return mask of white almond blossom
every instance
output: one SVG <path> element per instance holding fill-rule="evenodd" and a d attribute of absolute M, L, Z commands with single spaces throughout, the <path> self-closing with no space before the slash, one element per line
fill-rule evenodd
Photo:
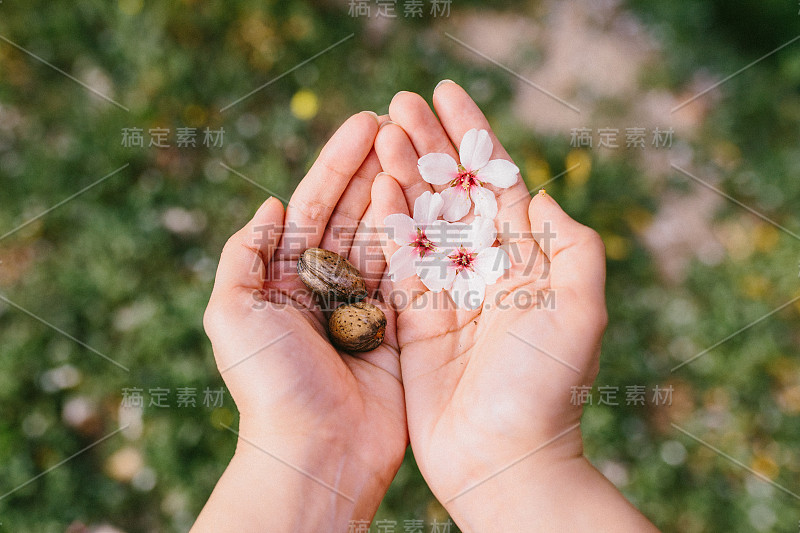
<path fill-rule="evenodd" d="M 449 223 L 442 220 L 437 220 L 443 206 L 443 200 L 439 193 L 432 193 L 428 191 L 418 197 L 414 205 L 414 218 L 404 214 L 393 214 L 386 217 L 384 223 L 392 238 L 400 247 L 391 257 L 389 263 L 389 271 L 392 281 L 402 280 L 419 273 L 424 264 L 432 260 L 432 256 L 440 252 L 439 241 L 447 236 Z"/>
<path fill-rule="evenodd" d="M 510 266 L 510 259 L 507 253 L 499 247 L 491 247 L 496 238 L 496 231 L 493 219 L 484 217 L 477 217 L 469 224 L 451 225 L 447 238 L 438 240 L 439 253 L 431 255 L 417 273 L 428 288 L 435 292 L 447 290 L 458 307 L 469 309 L 479 309 L 484 299 L 487 286 L 495 283 Z"/>
<path fill-rule="evenodd" d="M 493 144 L 486 130 L 471 129 L 463 137 L 459 152 L 460 164 L 450 156 L 443 153 L 433 153 L 425 155 L 418 160 L 418 170 L 425 181 L 434 185 L 450 185 L 440 193 L 444 203 L 442 214 L 444 219 L 451 222 L 458 221 L 468 214 L 471 206 L 470 198 L 475 205 L 474 215 L 494 219 L 497 214 L 498 208 L 494 193 L 483 185 L 489 184 L 499 188 L 508 188 L 517 181 L 518 167 L 509 161 L 501 159 L 490 160 L 493 149 Z"/>

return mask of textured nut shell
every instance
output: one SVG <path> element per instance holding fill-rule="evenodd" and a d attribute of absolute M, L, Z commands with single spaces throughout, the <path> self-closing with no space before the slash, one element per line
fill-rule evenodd
<path fill-rule="evenodd" d="M 378 307 L 366 302 L 359 302 L 352 304 L 345 304 L 338 307 L 331 315 L 329 321 L 329 330 L 330 338 L 336 346 L 345 350 L 360 352 L 370 351 L 376 348 L 383 342 L 386 326 L 386 318 L 384 314 Z"/>
<path fill-rule="evenodd" d="M 353 302 L 361 300 L 367 296 L 367 292 L 364 280 L 359 272 L 351 263 L 341 256 L 333 252 L 319 248 L 311 248 L 304 251 L 298 261 L 297 268 L 298 274 L 301 280 L 309 289 L 323 298 L 330 300 Z"/>

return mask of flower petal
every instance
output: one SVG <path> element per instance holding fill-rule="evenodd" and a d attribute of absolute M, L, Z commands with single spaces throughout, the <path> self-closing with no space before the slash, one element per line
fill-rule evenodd
<path fill-rule="evenodd" d="M 427 182 L 436 185 L 443 185 L 448 183 L 454 179 L 458 174 L 458 167 L 457 163 L 452 157 L 447 154 L 439 153 L 430 153 L 419 158 L 418 163 L 418 169 L 423 179 Z"/>
<path fill-rule="evenodd" d="M 437 220 L 427 226 L 425 230 L 425 235 L 437 248 L 440 253 L 447 255 L 461 244 L 466 226 L 465 224 L 458 224 L 450 223 L 444 220 Z"/>
<path fill-rule="evenodd" d="M 416 271 L 418 275 L 427 288 L 435 293 L 445 289 L 449 290 L 456 276 L 455 269 L 450 261 L 445 255 L 439 254 L 427 254 L 423 259 L 417 263 Z"/>
<path fill-rule="evenodd" d="M 472 310 L 480 308 L 484 300 L 486 285 L 483 278 L 473 272 L 466 270 L 462 270 L 455 278 L 452 286 L 449 291 L 451 297 L 458 307 Z"/>
<path fill-rule="evenodd" d="M 494 242 L 496 238 L 496 230 L 494 220 L 486 217 L 481 216 L 475 218 L 469 225 L 463 237 L 462 245 L 466 248 L 479 252 L 483 249 L 491 246 Z"/>
<path fill-rule="evenodd" d="M 496 198 L 493 192 L 484 187 L 476 186 L 471 188 L 470 194 L 471 198 L 475 205 L 474 215 L 493 219 L 497 216 L 498 208 Z"/>
<path fill-rule="evenodd" d="M 424 227 L 434 221 L 438 218 L 442 209 L 444 202 L 439 193 L 434 193 L 426 191 L 416 199 L 414 206 L 414 221 L 419 225 Z"/>
<path fill-rule="evenodd" d="M 477 178 L 481 181 L 486 182 L 499 188 L 506 188 L 516 183 L 519 168 L 511 162 L 503 159 L 496 159 L 490 161 L 478 171 Z"/>
<path fill-rule="evenodd" d="M 469 171 L 479 170 L 489 162 L 493 149 L 492 142 L 487 131 L 483 130 L 471 129 L 463 137 L 460 145 L 459 156 L 462 165 Z"/>
<path fill-rule="evenodd" d="M 449 187 L 440 193 L 444 201 L 444 206 L 442 211 L 442 215 L 445 220 L 452 222 L 458 221 L 469 213 L 471 206 L 470 196 L 464 188 L 460 187 Z"/>
<path fill-rule="evenodd" d="M 389 266 L 389 272 L 392 281 L 398 281 L 412 276 L 416 274 L 416 264 L 419 257 L 414 251 L 412 247 L 406 246 L 402 246 L 390 257 Z"/>
<path fill-rule="evenodd" d="M 485 282 L 488 285 L 494 284 L 504 273 L 511 266 L 509 256 L 503 249 L 496 247 L 492 247 L 481 250 L 476 257 L 473 263 L 474 270 Z"/>
<path fill-rule="evenodd" d="M 398 245 L 402 246 L 414 241 L 416 238 L 416 226 L 414 220 L 410 217 L 404 214 L 393 214 L 387 216 L 384 220 L 385 229 L 390 238 L 395 241 Z"/>

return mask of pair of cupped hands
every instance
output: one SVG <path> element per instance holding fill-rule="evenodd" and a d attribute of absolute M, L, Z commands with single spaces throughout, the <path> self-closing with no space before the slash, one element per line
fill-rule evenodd
<path fill-rule="evenodd" d="M 420 156 L 443 152 L 458 160 L 456 147 L 469 129 L 487 129 L 494 146 L 492 158 L 510 159 L 477 105 L 458 84 L 446 80 L 434 89 L 433 111 L 420 95 L 401 91 L 391 101 L 388 117 L 365 111 L 349 118 L 332 136 L 284 209 L 282 202 L 270 197 L 224 247 L 204 322 L 220 370 L 240 412 L 237 451 L 196 524 L 197 531 L 347 531 L 357 521 L 371 520 L 402 462 L 409 442 L 424 479 L 457 524 L 465 531 L 603 530 L 603 517 L 610 519 L 607 530 L 644 530 L 650 526 L 584 458 L 580 428 L 581 407 L 570 402 L 572 387 L 592 384 L 597 372 L 601 338 L 606 324 L 604 247 L 597 233 L 570 218 L 548 194 L 530 194 L 521 178 L 510 188 L 496 189 L 498 241 L 509 253 L 511 267 L 497 283 L 488 287 L 483 309 L 457 309 L 446 292 L 429 292 L 416 277 L 393 283 L 386 273 L 388 259 L 399 247 L 381 228 L 387 214 L 412 214 L 415 199 L 427 191 L 442 190 L 423 181 L 416 166 Z M 385 341 L 372 352 L 356 354 L 339 351 L 328 340 L 326 315 L 297 278 L 296 263 L 304 248 L 322 247 L 344 256 L 364 274 L 371 297 L 366 300 L 382 308 L 387 318 Z"/>

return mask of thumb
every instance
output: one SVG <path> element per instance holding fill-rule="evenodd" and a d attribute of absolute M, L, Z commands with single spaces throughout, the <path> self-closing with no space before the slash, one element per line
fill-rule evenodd
<path fill-rule="evenodd" d="M 605 311 L 605 296 L 604 291 L 606 266 L 604 245 L 598 233 L 590 228 L 577 222 L 566 213 L 553 198 L 542 191 L 531 200 L 529 207 L 529 217 L 534 238 L 550 262 L 549 282 L 552 289 L 567 289 L 592 312 Z"/>
<path fill-rule="evenodd" d="M 282 235 L 284 219 L 284 209 L 281 201 L 271 196 L 263 203 L 249 222 L 226 242 L 221 255 L 212 294 L 212 305 L 217 298 L 227 300 L 233 295 L 244 291 L 249 295 L 254 290 L 262 290 L 266 275 L 266 266 L 270 261 Z"/>

